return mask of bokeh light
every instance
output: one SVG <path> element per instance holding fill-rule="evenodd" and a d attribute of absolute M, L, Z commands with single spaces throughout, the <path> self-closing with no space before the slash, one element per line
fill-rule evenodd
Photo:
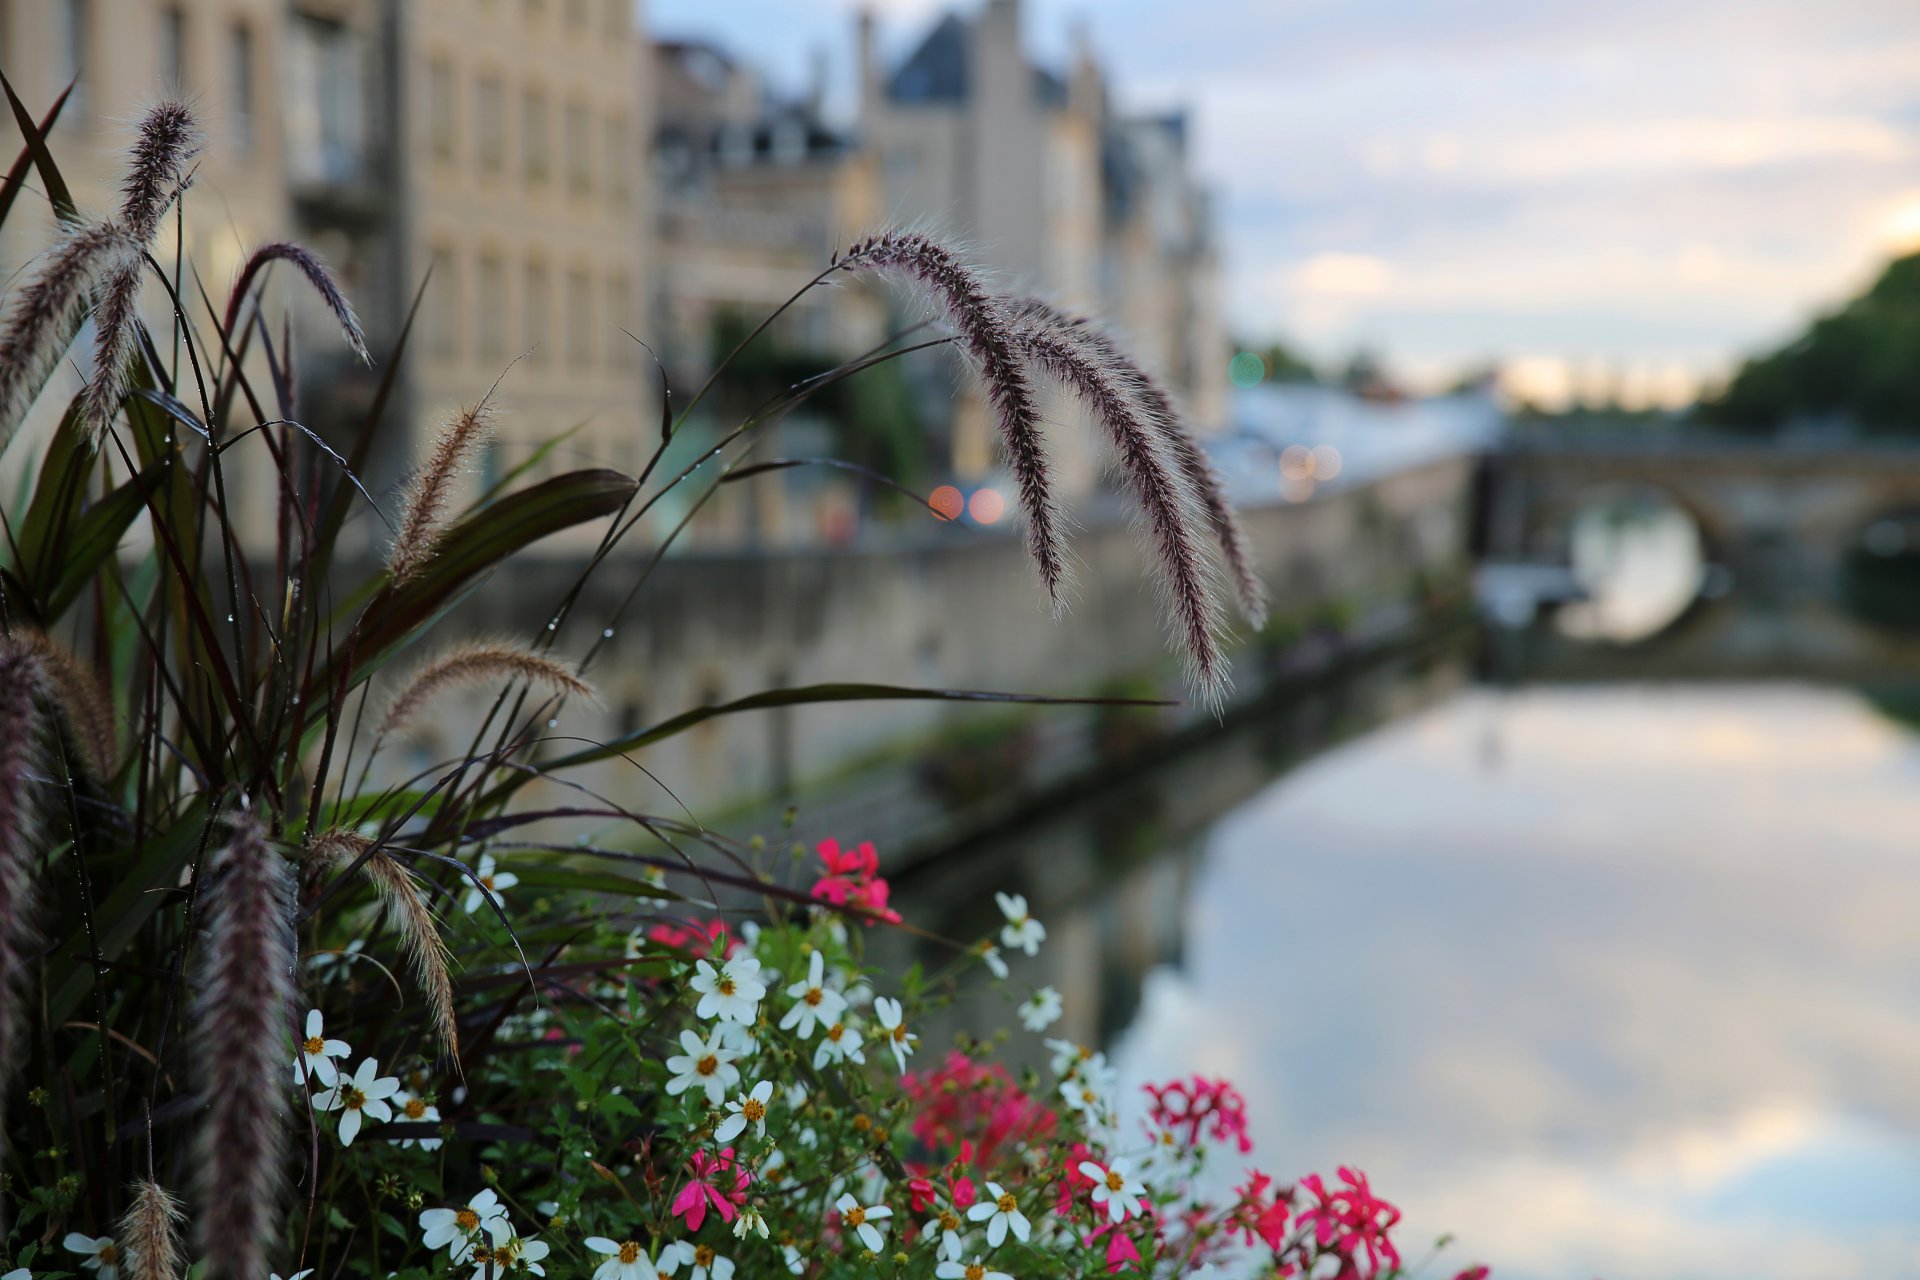
<path fill-rule="evenodd" d="M 1002 518 L 1006 509 L 1005 500 L 997 490 L 990 488 L 981 488 L 973 493 L 968 503 L 967 512 L 975 522 L 984 525 L 994 524 Z"/>
<path fill-rule="evenodd" d="M 1262 357 L 1255 353 L 1243 351 L 1233 356 L 1229 364 L 1229 377 L 1234 386 L 1244 389 L 1259 385 L 1265 380 L 1268 372 L 1266 364 Z"/>
<path fill-rule="evenodd" d="M 1287 446 L 1280 455 L 1279 466 L 1281 475 L 1284 480 L 1293 481 L 1311 480 L 1315 474 L 1315 464 L 1312 451 L 1306 446 L 1296 444 Z"/>
<path fill-rule="evenodd" d="M 1338 477 L 1342 469 L 1343 462 L 1339 449 L 1329 444 L 1323 444 L 1312 448 L 1313 476 L 1318 481 L 1330 481 Z"/>
<path fill-rule="evenodd" d="M 957 520 L 965 508 L 965 499 L 960 490 L 952 485 L 942 485 L 934 490 L 929 498 L 928 505 L 937 516 L 948 521 Z"/>

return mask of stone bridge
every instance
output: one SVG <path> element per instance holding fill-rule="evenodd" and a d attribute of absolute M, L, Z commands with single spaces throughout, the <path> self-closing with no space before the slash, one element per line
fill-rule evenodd
<path fill-rule="evenodd" d="M 1816 444 L 1702 435 L 1577 434 L 1523 429 L 1512 434 L 1508 448 L 1488 459 L 1482 537 L 1490 557 L 1565 564 L 1572 520 L 1581 507 L 1613 489 L 1655 490 L 1689 514 L 1698 528 L 1705 558 L 1730 569 L 1743 590 L 1830 594 L 1849 552 L 1859 546 L 1864 531 L 1882 519 L 1920 519 L 1920 447 L 1855 441 Z"/>

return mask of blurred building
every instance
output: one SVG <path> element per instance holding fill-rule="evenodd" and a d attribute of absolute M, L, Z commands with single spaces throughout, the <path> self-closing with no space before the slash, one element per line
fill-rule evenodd
<path fill-rule="evenodd" d="M 584 458 L 630 467 L 644 445 L 639 423 L 652 421 L 650 363 L 618 329 L 638 325 L 645 289 L 646 203 L 642 148 L 648 132 L 648 64 L 630 0 L 39 0 L 0 4 L 0 65 L 31 110 L 42 111 L 70 80 L 76 85 L 55 132 L 55 155 L 84 209 L 109 213 L 131 124 L 148 102 L 172 92 L 194 103 L 210 138 L 185 208 L 185 252 L 216 297 L 255 245 L 295 237 L 324 255 L 360 312 L 377 359 L 390 350 L 427 267 L 434 271 L 402 369 L 396 414 L 411 430 L 386 432 L 374 479 L 391 481 L 450 410 L 480 398 L 518 356 L 502 387 L 499 462 L 566 427 L 587 424 L 550 467 L 577 465 Z M 283 283 L 269 313 L 285 302 L 311 336 L 301 346 L 302 416 L 324 430 L 366 408 L 382 374 L 350 365 L 305 290 Z M 10 273 L 45 245 L 52 223 L 38 211 L 9 219 L 0 259 Z M 21 135 L 9 117 L 0 126 L 0 146 L 11 160 Z"/>

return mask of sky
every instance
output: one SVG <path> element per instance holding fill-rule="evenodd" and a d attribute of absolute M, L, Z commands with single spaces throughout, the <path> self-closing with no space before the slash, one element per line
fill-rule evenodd
<path fill-rule="evenodd" d="M 1428 381 L 1498 358 L 1512 387 L 1548 400 L 1606 385 L 1634 400 L 1676 401 L 1864 285 L 1891 253 L 1920 248 L 1920 5 L 1911 0 L 1059 0 L 1024 0 L 1029 44 L 1042 59 L 1063 61 L 1075 24 L 1087 26 L 1123 109 L 1190 108 L 1200 172 L 1217 193 L 1231 328 L 1249 341 L 1285 338 L 1330 361 L 1364 347 L 1385 354 L 1401 374 Z M 658 34 L 715 36 L 797 89 L 823 52 L 838 102 L 848 102 L 854 0 L 647 0 L 646 22 Z M 875 0 L 886 51 L 904 53 L 945 6 L 938 0 Z"/>

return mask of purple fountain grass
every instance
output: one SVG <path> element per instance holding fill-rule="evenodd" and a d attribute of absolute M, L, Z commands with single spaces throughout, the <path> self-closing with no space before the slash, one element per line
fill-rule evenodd
<path fill-rule="evenodd" d="M 51 367 L 65 349 L 95 290 L 103 281 L 123 273 L 130 263 L 137 268 L 141 248 L 116 223 L 93 221 L 69 228 L 45 257 L 36 276 L 18 291 L 0 329 L 0 451 L 4 448 Z"/>
<path fill-rule="evenodd" d="M 260 823 L 248 812 L 235 817 L 226 843 L 200 873 L 209 877 L 204 897 L 206 913 L 193 1015 L 197 1080 L 203 1108 L 198 1135 L 198 1246 L 215 1280 L 255 1280 L 268 1273 L 266 1250 L 277 1234 L 288 1111 L 289 1017 L 294 957 L 291 886 L 286 861 L 267 841 Z"/>
<path fill-rule="evenodd" d="M 1158 425 L 1147 412 L 1123 363 L 1101 358 L 1096 349 L 1042 319 L 1014 320 L 1011 330 L 1016 347 L 1040 369 L 1072 390 L 1107 431 L 1154 545 L 1177 636 L 1189 660 L 1194 683 L 1208 702 L 1216 704 L 1225 692 L 1227 673 L 1218 638 L 1220 620 L 1210 561 L 1192 532 L 1199 523 L 1186 481 L 1163 453 Z"/>
<path fill-rule="evenodd" d="M 409 580 L 433 554 L 455 478 L 490 434 L 491 412 L 487 401 L 461 411 L 438 433 L 426 460 L 409 481 L 403 497 L 401 519 L 387 562 L 392 581 L 397 585 Z"/>
<path fill-rule="evenodd" d="M 275 241 L 256 248 L 241 269 L 229 294 L 222 329 L 234 341 L 238 340 L 237 327 L 241 308 L 261 273 L 274 262 L 287 262 L 301 272 L 339 324 L 344 340 L 363 363 L 371 364 L 371 358 L 357 314 L 327 266 L 316 254 L 293 242 Z"/>
<path fill-rule="evenodd" d="M 132 1280 L 178 1280 L 182 1272 L 183 1257 L 180 1240 L 180 1227 L 184 1216 L 179 1200 L 156 1182 L 142 1180 L 135 1183 L 132 1203 L 120 1219 L 118 1241 L 124 1273 Z"/>
<path fill-rule="evenodd" d="M 1042 299 L 1029 296 L 1012 305 L 1015 317 L 1049 327 L 1085 346 L 1095 359 L 1115 370 L 1130 387 L 1160 431 L 1170 455 L 1198 500 L 1218 542 L 1240 609 L 1256 628 L 1264 625 L 1267 615 L 1266 595 L 1243 527 L 1226 497 L 1224 483 L 1166 389 L 1100 327 L 1085 317 L 1068 315 Z"/>
<path fill-rule="evenodd" d="M 177 201 L 191 180 L 185 166 L 200 151 L 205 139 L 190 108 L 176 100 L 165 100 L 150 107 L 142 119 L 129 152 L 119 222 L 131 238 L 143 245 L 152 241 L 167 210 Z"/>
<path fill-rule="evenodd" d="M 975 271 L 944 246 L 917 232 L 890 232 L 857 243 L 836 261 L 839 269 L 851 272 L 869 271 L 900 275 L 928 290 L 944 312 L 984 384 L 995 413 L 1005 454 L 1015 477 L 1024 514 L 1029 548 L 1047 593 L 1057 609 L 1063 607 L 1068 574 L 1063 538 L 1052 494 L 1037 397 L 1003 311 Z"/>
<path fill-rule="evenodd" d="M 35 957 L 38 936 L 34 913 L 35 854 L 40 845 L 36 807 L 31 790 L 42 726 L 38 698 L 45 688 L 45 671 L 39 655 L 8 637 L 0 636 L 0 1120 L 4 1120 L 4 1101 L 13 1074 L 25 1056 L 26 1013 L 31 1000 L 29 973 Z M 0 1161 L 7 1155 L 9 1125 L 0 1123 Z"/>
<path fill-rule="evenodd" d="M 60 714 L 72 750 L 77 752 L 84 767 L 98 779 L 111 774 L 117 755 L 114 712 L 111 696 L 97 674 L 67 647 L 45 635 L 21 631 L 13 640 L 21 649 L 39 657 L 47 695 Z"/>
<path fill-rule="evenodd" d="M 461 645 L 422 666 L 389 706 L 378 731 L 383 736 L 404 729 L 431 699 L 449 689 L 502 680 L 524 680 L 554 693 L 594 699 L 597 692 L 565 664 L 516 644 L 504 642 L 474 642 Z"/>

